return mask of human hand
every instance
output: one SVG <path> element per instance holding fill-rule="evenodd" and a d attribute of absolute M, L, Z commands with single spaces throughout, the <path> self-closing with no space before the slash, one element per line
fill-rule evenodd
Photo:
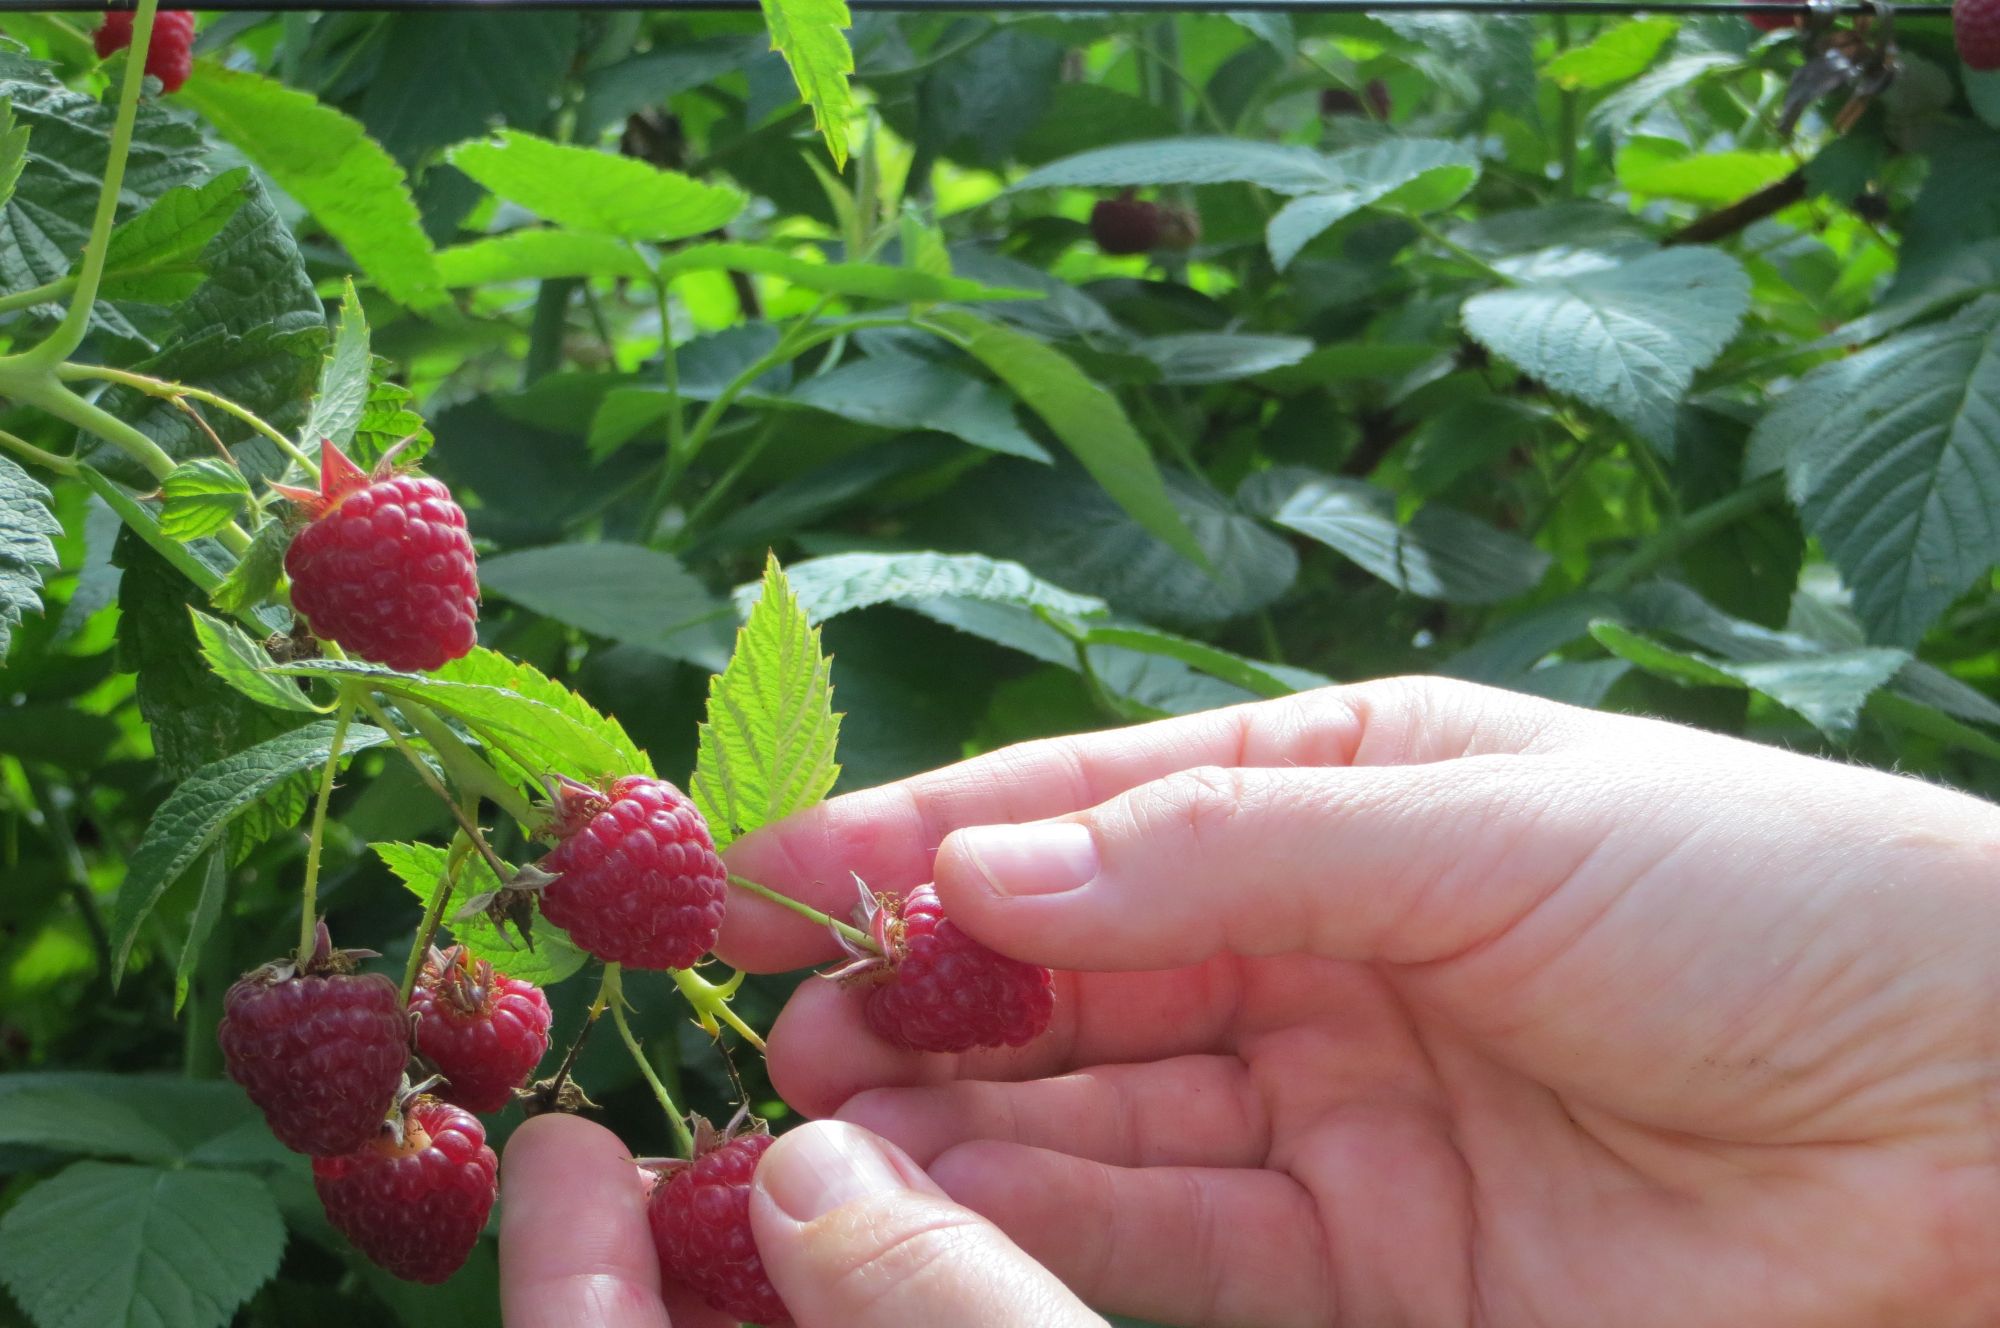
<path fill-rule="evenodd" d="M 853 994 L 821 981 L 801 987 L 769 1038 L 773 1084 L 798 1109 L 862 1123 L 906 1148 L 956 1200 L 989 1217 L 1093 1306 L 1175 1323 L 1257 1325 L 1994 1325 L 2000 1306 L 2000 809 L 1926 784 L 1644 720 L 1600 714 L 1442 680 L 1370 684 L 998 752 L 946 770 L 834 800 L 733 846 L 731 868 L 837 914 L 851 902 L 850 870 L 889 893 L 932 880 L 958 925 L 1002 953 L 1058 969 L 1056 1025 L 1029 1047 L 947 1056 L 899 1052 L 870 1035 Z M 826 936 L 771 904 L 736 897 L 718 953 L 754 971 L 793 968 L 834 957 Z"/>
<path fill-rule="evenodd" d="M 950 1201 L 904 1154 L 848 1124 L 809 1124 L 779 1139 L 762 1159 L 754 1184 L 750 1213 L 763 1265 L 801 1328 L 908 1328 L 912 1325 L 964 1325 L 968 1328 L 1101 1328 L 1101 1321 L 989 1223 Z M 546 1115 L 526 1121 L 509 1140 L 501 1170 L 500 1270 L 504 1323 L 513 1328 L 717 1328 L 730 1322 L 684 1289 L 662 1282 L 645 1211 L 648 1182 L 616 1135 L 576 1116 Z"/>

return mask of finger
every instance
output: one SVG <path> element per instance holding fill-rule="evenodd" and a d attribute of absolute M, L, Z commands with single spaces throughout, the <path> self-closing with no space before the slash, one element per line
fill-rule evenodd
<path fill-rule="evenodd" d="M 1278 770 L 1213 767 L 1178 773 L 1058 822 L 969 828 L 948 837 L 935 862 L 938 892 L 954 921 L 981 941 L 1016 958 L 1060 968 L 1169 969 L 1227 954 L 1250 957 L 1302 952 L 1340 960 L 1419 964 L 1462 953 L 1504 933 L 1551 894 L 1617 832 L 1643 826 L 1659 814 L 1659 788 L 1623 765 L 1584 756 L 1485 756 L 1413 767 Z M 1626 840 L 1643 848 L 1644 831 Z"/>
<path fill-rule="evenodd" d="M 1106 1311 L 1185 1324 L 1257 1324 L 1259 1328 L 1322 1327 L 1339 1321 L 1321 1220 L 1307 1191 L 1284 1174 L 1270 1171 L 1175 1168 L 1126 1169 L 1011 1144 L 975 1143 L 950 1150 L 934 1166 L 936 1180 L 953 1198 L 991 1219 L 1084 1300 Z"/>
<path fill-rule="evenodd" d="M 787 1102 L 810 1117 L 829 1116 L 856 1093 L 874 1087 L 932 1085 L 959 1079 L 1015 1081 L 1038 1078 L 1107 1063 L 1146 1062 L 1184 1055 L 1227 1052 L 1234 1045 L 1243 983 L 1238 962 L 1228 959 L 1174 973 L 1056 974 L 1054 1022 L 1047 1032 L 1022 1048 L 982 1049 L 956 1055 L 913 1052 L 887 1044 L 868 1026 L 864 1014 L 865 994 L 828 981 L 807 981 L 795 991 L 769 1033 L 767 1059 L 773 1085 Z M 1286 984 L 1286 995 L 1297 994 L 1294 1011 L 1307 1018 L 1356 986 L 1322 962 L 1314 965 L 1318 984 Z M 1284 975 L 1260 979 L 1265 989 Z"/>
<path fill-rule="evenodd" d="M 807 1125 L 780 1138 L 761 1161 L 753 1184 L 751 1217 L 761 1260 L 799 1328 L 904 1328 L 911 1324 L 962 1325 L 975 1328 L 1103 1328 L 1099 1319 L 990 1223 L 951 1201 L 905 1155 L 856 1127 L 830 1122 Z"/>
<path fill-rule="evenodd" d="M 528 1120 L 509 1139 L 501 1172 L 500 1277 L 504 1320 L 509 1328 L 569 1328 L 582 1323 L 597 1328 L 666 1328 L 669 1322 L 660 1291 L 659 1268 L 646 1219 L 644 1186 L 623 1143 L 610 1131 L 576 1117 L 553 1113 Z M 674 1320 L 678 1328 L 691 1328 L 686 1320 Z"/>
<path fill-rule="evenodd" d="M 953 1146 L 977 1140 L 1022 1144 L 1121 1167 L 1258 1167 L 1264 1165 L 1270 1145 L 1270 1126 L 1263 1098 L 1243 1062 L 1231 1056 L 1186 1056 L 1146 1065 L 1106 1065 L 1053 1078 L 1017 1083 L 963 1081 L 931 1087 L 869 1090 L 854 1096 L 839 1109 L 839 1117 L 890 1140 L 926 1167 Z"/>
<path fill-rule="evenodd" d="M 1285 699 L 1208 712 L 1126 729 L 1025 743 L 915 778 L 831 800 L 730 846 L 730 870 L 845 919 L 854 902 L 853 872 L 875 889 L 898 893 L 932 879 L 932 859 L 945 836 L 959 827 L 1034 821 L 1083 810 L 1172 773 L 1202 766 L 1278 768 L 1422 763 L 1487 752 L 1550 750 L 1624 721 L 1515 694 L 1442 679 L 1404 679 L 1320 690 Z M 754 971 L 783 971 L 821 962 L 837 953 L 826 932 L 774 905 L 736 890 L 716 949 L 727 963 Z"/>

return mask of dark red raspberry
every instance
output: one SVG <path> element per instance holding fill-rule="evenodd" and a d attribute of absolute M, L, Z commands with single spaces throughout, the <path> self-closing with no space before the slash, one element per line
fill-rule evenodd
<path fill-rule="evenodd" d="M 274 1135 L 290 1150 L 317 1156 L 349 1153 L 372 1139 L 391 1110 L 408 1058 L 409 1028 L 396 985 L 384 975 L 351 973 L 353 952 L 333 952 L 321 926 L 321 947 L 303 973 L 292 958 L 269 963 L 239 979 L 225 995 L 225 1014 L 216 1033 L 228 1072 L 262 1111 Z"/>
<path fill-rule="evenodd" d="M 372 1261 L 401 1279 L 429 1284 L 445 1281 L 464 1263 L 484 1227 L 496 1197 L 497 1162 L 478 1119 L 461 1108 L 428 1096 L 417 1096 L 404 1114 L 398 1131 L 382 1127 L 377 1138 L 342 1156 L 316 1158 L 312 1165 L 315 1187 L 330 1222 Z"/>
<path fill-rule="evenodd" d="M 1320 96 L 1321 113 L 1330 116 L 1356 116 L 1368 114 L 1379 120 L 1387 120 L 1390 116 L 1392 105 L 1389 87 L 1382 78 L 1368 80 L 1363 91 L 1359 93 L 1343 88 L 1324 88 Z"/>
<path fill-rule="evenodd" d="M 513 1101 L 513 1090 L 524 1086 L 548 1049 L 551 1012 L 547 998 L 538 986 L 497 973 L 487 961 L 473 959 L 459 946 L 444 953 L 432 948 L 411 997 L 417 1050 L 446 1078 L 435 1095 L 477 1114 L 501 1111 Z"/>
<path fill-rule="evenodd" d="M 655 1186 L 647 1210 L 663 1277 L 691 1288 L 714 1310 L 768 1328 L 793 1322 L 765 1272 L 753 1238 L 749 1216 L 750 1185 L 759 1160 L 774 1140 L 758 1126 L 754 1133 L 718 1138 L 706 1122 L 697 1121 L 696 1159 L 677 1166 Z"/>
<path fill-rule="evenodd" d="M 286 486 L 272 486 L 304 507 L 311 521 L 292 539 L 284 564 L 292 583 L 292 604 L 314 633 L 364 658 L 402 671 L 430 671 L 469 652 L 475 644 L 479 594 L 475 559 L 463 511 L 440 481 L 411 474 L 397 474 L 386 459 L 371 476 L 362 472 L 329 441 L 322 445 L 321 489 L 317 492 Z"/>
<path fill-rule="evenodd" d="M 1118 198 L 1100 200 L 1094 206 L 1090 221 L 1092 235 L 1100 250 L 1109 255 L 1131 255 L 1163 250 L 1183 250 L 1191 247 L 1200 234 L 1198 218 L 1182 209 L 1134 198 L 1129 191 Z"/>
<path fill-rule="evenodd" d="M 160 80 L 165 93 L 174 93 L 184 85 L 192 69 L 195 15 L 188 11 L 159 11 L 156 15 L 145 64 L 145 72 Z M 129 10 L 106 14 L 104 23 L 94 34 L 95 48 L 100 60 L 129 46 L 133 38 L 134 16 Z"/>
<path fill-rule="evenodd" d="M 1954 35 L 1959 56 L 1965 66 L 1976 71 L 1989 71 L 2000 68 L 2000 0 L 1954 0 L 1952 12 Z"/>
<path fill-rule="evenodd" d="M 1799 20 L 1795 14 L 1751 14 L 1746 16 L 1753 26 L 1765 32 L 1777 32 L 1797 26 Z"/>
<path fill-rule="evenodd" d="M 864 1012 L 871 1030 L 893 1045 L 919 1052 L 962 1052 L 976 1047 L 1022 1046 L 1049 1028 L 1054 1009 L 1051 970 L 1010 959 L 980 944 L 947 918 L 933 886 L 921 885 L 901 899 L 864 895 L 863 914 L 881 955 L 855 950 L 855 962 L 828 976 L 868 988 Z"/>
<path fill-rule="evenodd" d="M 645 969 L 687 968 L 712 948 L 723 920 L 727 874 L 700 813 L 679 789 L 664 780 L 630 775 L 611 783 L 608 792 L 567 780 L 559 787 L 553 833 L 563 840 L 539 865 L 556 878 L 541 890 L 541 911 L 579 946 L 602 960 Z"/>

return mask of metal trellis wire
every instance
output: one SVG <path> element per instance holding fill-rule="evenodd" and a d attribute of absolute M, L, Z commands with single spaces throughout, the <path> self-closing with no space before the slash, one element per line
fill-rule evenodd
<path fill-rule="evenodd" d="M 1650 4 L 1642 0 L 1229 0 L 1220 4 L 1180 0 L 847 0 L 850 11 L 869 13 L 1113 14 L 1242 13 L 1335 14 L 1443 13 L 1572 15 L 1787 16 L 1802 18 L 1814 13 L 1842 17 L 1878 14 L 1888 7 L 1863 0 L 1822 0 L 1812 4 L 1772 0 L 1659 0 Z M 757 12 L 761 0 L 193 0 L 203 12 L 399 12 L 441 10 L 548 11 Z M 0 14 L 24 12 L 99 13 L 136 8 L 134 0 L 0 0 Z M 1896 17 L 1942 17 L 1951 14 L 1949 3 L 1918 3 L 1895 6 Z"/>

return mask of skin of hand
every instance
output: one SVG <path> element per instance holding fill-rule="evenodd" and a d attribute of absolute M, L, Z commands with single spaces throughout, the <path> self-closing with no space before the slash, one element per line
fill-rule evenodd
<path fill-rule="evenodd" d="M 1103 1322 L 987 1221 L 954 1203 L 902 1152 L 853 1125 L 825 1121 L 800 1127 L 775 1142 L 758 1167 L 751 1200 L 752 1227 L 765 1267 L 800 1328 L 908 1328 L 912 1325 L 980 1325 L 995 1328 L 1078 1328 Z M 503 1317 L 509 1328 L 720 1328 L 735 1324 L 683 1288 L 663 1283 L 645 1212 L 649 1181 L 616 1134 L 575 1116 L 547 1115 L 524 1122 L 507 1144 L 501 1171 L 500 1269 Z"/>
<path fill-rule="evenodd" d="M 954 1200 L 987 1217 L 1091 1306 L 1169 1323 L 1278 1328 L 1300 1325 L 1972 1328 L 2000 1323 L 2000 809 L 1942 788 L 1643 719 L 1611 716 L 1443 680 L 1390 680 L 1019 748 L 828 802 L 732 846 L 731 869 L 843 916 L 852 904 L 851 871 L 888 893 L 934 880 L 950 917 L 995 950 L 1058 969 L 1056 1025 L 1029 1047 L 948 1056 L 898 1052 L 869 1034 L 856 993 L 817 980 L 801 986 L 769 1038 L 773 1083 L 805 1115 L 855 1121 L 901 1146 Z M 794 969 L 834 957 L 825 934 L 773 905 L 737 895 L 718 953 L 752 970 Z M 970 1325 L 1042 1322 L 995 1301 L 983 1316 L 918 1320 Z"/>

